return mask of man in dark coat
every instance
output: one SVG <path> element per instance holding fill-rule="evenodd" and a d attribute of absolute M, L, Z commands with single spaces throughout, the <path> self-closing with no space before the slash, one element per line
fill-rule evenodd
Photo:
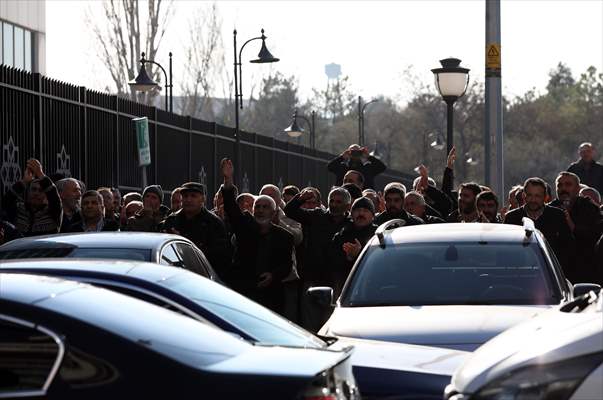
<path fill-rule="evenodd" d="M 307 200 L 317 198 L 312 188 L 307 188 L 292 198 L 283 209 L 288 217 L 301 223 L 304 232 L 302 258 L 303 262 L 297 266 L 302 282 L 303 295 L 310 286 L 332 286 L 332 278 L 329 272 L 327 259 L 329 246 L 334 235 L 347 224 L 351 223 L 348 211 L 350 207 L 351 199 L 350 193 L 340 187 L 335 187 L 329 194 L 328 200 L 329 208 L 325 209 L 319 207 L 306 209 L 302 208 Z M 318 331 L 328 316 L 324 310 L 309 300 L 308 296 L 302 295 L 301 304 L 301 315 L 303 327 L 314 332 Z"/>
<path fill-rule="evenodd" d="M 41 163 L 35 159 L 27 160 L 27 166 L 22 180 L 14 184 L 4 197 L 2 206 L 6 213 L 7 220 L 12 223 L 23 236 L 33 236 L 58 233 L 62 219 L 62 206 L 58 191 L 51 179 L 44 174 Z"/>
<path fill-rule="evenodd" d="M 426 214 L 441 218 L 447 216 L 452 210 L 453 201 L 444 192 L 437 188 L 434 180 L 430 178 L 428 169 L 422 164 L 418 166 L 419 175 L 413 182 L 413 190 L 419 192 L 423 197 L 427 206 L 426 209 Z"/>
<path fill-rule="evenodd" d="M 580 159 L 569 166 L 567 171 L 575 174 L 580 178 L 580 182 L 590 187 L 597 189 L 599 193 L 603 193 L 603 165 L 594 160 L 595 150 L 591 143 L 582 143 L 579 147 L 579 153 Z"/>
<path fill-rule="evenodd" d="M 576 240 L 575 252 L 571 258 L 572 267 L 567 274 L 568 279 L 573 283 L 592 282 L 597 279 L 596 275 L 595 245 L 600 236 L 600 226 L 601 214 L 597 206 L 588 199 L 578 196 L 580 189 L 580 181 L 578 176 L 569 172 L 561 172 L 556 180 L 557 198 L 550 205 L 564 210 L 566 221 Z"/>
<path fill-rule="evenodd" d="M 234 289 L 246 296 L 276 312 L 282 314 L 284 310 L 284 302 L 283 281 L 290 273 L 292 268 L 293 246 L 293 235 L 283 228 L 273 223 L 277 208 L 275 201 L 267 195 L 261 195 L 257 197 L 253 205 L 253 216 L 247 211 L 242 211 L 236 203 L 233 184 L 233 166 L 231 160 L 225 159 L 220 163 L 224 182 L 222 189 L 225 212 L 231 222 L 236 240 L 232 271 L 230 280 Z"/>
<path fill-rule="evenodd" d="M 160 185 L 150 185 L 145 188 L 142 195 L 143 209 L 127 220 L 126 230 L 130 231 L 153 232 L 159 232 L 161 224 L 170 213 L 170 209 L 162 204 L 164 194 Z"/>
<path fill-rule="evenodd" d="M 374 180 L 375 176 L 385 171 L 387 166 L 377 158 L 369 155 L 367 147 L 361 147 L 357 144 L 353 144 L 339 156 L 329 162 L 327 166 L 328 170 L 336 175 L 336 185 L 341 186 L 345 175 L 348 171 L 353 170 L 358 171 L 364 178 L 364 188 L 369 188 L 374 189 Z"/>
<path fill-rule="evenodd" d="M 424 221 L 418 217 L 408 213 L 404 208 L 404 199 L 406 191 L 404 185 L 398 182 L 392 182 L 385 186 L 384 191 L 385 206 L 386 210 L 378 215 L 375 219 L 374 222 L 377 226 L 394 219 L 401 219 L 405 221 L 407 226 L 424 224 Z"/>
<path fill-rule="evenodd" d="M 427 207 L 426 201 L 422 194 L 416 191 L 411 191 L 405 195 L 404 200 L 404 208 L 407 212 L 420 218 L 426 223 L 424 224 L 444 223 L 445 221 L 443 219 L 436 216 L 430 215 L 426 213 Z"/>
<path fill-rule="evenodd" d="M 64 232 L 90 232 L 113 231 L 119 231 L 119 223 L 115 220 L 105 218 L 104 197 L 97 191 L 93 190 L 89 190 L 81 197 L 81 220 L 72 224 L 72 225 L 64 230 Z"/>
<path fill-rule="evenodd" d="M 69 230 L 70 226 L 82 220 L 81 211 L 81 204 L 82 190 L 79 181 L 73 178 L 65 178 L 58 180 L 55 184 L 60 195 L 63 211 L 63 217 L 61 225 L 61 232 L 66 232 Z"/>
<path fill-rule="evenodd" d="M 329 266 L 332 270 L 334 286 L 334 298 L 339 297 L 344 284 L 356 260 L 362 249 L 374 234 L 377 226 L 373 224 L 375 211 L 373 202 L 369 198 L 362 197 L 354 201 L 351 210 L 352 219 L 353 223 L 345 226 L 334 236 L 331 242 L 329 250 Z"/>
<path fill-rule="evenodd" d="M 505 224 L 523 225 L 522 219 L 525 217 L 531 218 L 534 222 L 535 227 L 542 232 L 561 264 L 566 275 L 567 276 L 571 275 L 571 257 L 575 245 L 574 241 L 574 237 L 567 224 L 565 216 L 562 210 L 545 204 L 546 188 L 545 182 L 541 178 L 534 177 L 526 180 L 524 184 L 525 202 L 523 206 L 514 209 L 507 212 L 504 219 Z"/>
<path fill-rule="evenodd" d="M 472 182 L 468 183 L 463 183 L 459 186 L 458 195 L 458 209 L 449 214 L 446 220 L 448 222 L 489 222 L 485 216 L 477 209 L 476 200 L 477 195 L 483 190 L 481 188 L 477 183 Z"/>
<path fill-rule="evenodd" d="M 190 239 L 204 254 L 214 269 L 223 280 L 231 262 L 225 227 L 221 219 L 205 208 L 206 189 L 205 185 L 195 182 L 188 182 L 181 186 L 182 200 L 182 209 L 168 216 L 159 229 L 163 232 L 178 234 Z"/>

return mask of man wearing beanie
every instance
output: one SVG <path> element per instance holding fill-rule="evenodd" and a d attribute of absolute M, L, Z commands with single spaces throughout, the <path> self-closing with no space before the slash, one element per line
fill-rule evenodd
<path fill-rule="evenodd" d="M 169 215 L 170 211 L 168 207 L 162 205 L 163 197 L 163 191 L 160 185 L 150 185 L 145 188 L 143 192 L 143 209 L 128 219 L 126 230 L 132 231 L 153 232 L 159 232 L 159 227 L 162 221 Z"/>
<path fill-rule="evenodd" d="M 362 197 L 354 201 L 351 211 L 352 219 L 353 223 L 342 228 L 332 239 L 328 257 L 334 283 L 334 297 L 338 297 L 350 271 L 362 249 L 364 246 L 374 234 L 377 226 L 373 224 L 375 211 L 373 202 L 369 198 Z"/>
<path fill-rule="evenodd" d="M 377 226 L 394 219 L 401 219 L 405 221 L 407 226 L 424 224 L 424 221 L 420 218 L 406 212 L 403 207 L 406 190 L 404 184 L 397 182 L 392 182 L 385 186 L 384 191 L 384 195 L 386 210 L 378 215 L 375 219 L 375 223 Z"/>

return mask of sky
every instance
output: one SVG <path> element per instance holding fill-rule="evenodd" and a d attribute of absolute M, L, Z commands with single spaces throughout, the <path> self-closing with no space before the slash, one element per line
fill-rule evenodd
<path fill-rule="evenodd" d="M 218 9 L 223 22 L 222 34 L 227 68 L 232 68 L 233 56 L 232 29 L 237 28 L 239 45 L 248 39 L 259 35 L 261 27 L 265 29 L 268 49 L 282 61 L 268 66 L 246 63 L 259 52 L 260 41 L 250 43 L 243 52 L 244 97 L 248 97 L 253 86 L 256 90 L 263 76 L 276 70 L 287 76 L 295 74 L 302 102 L 312 95 L 312 88 L 323 89 L 327 86 L 325 64 L 336 63 L 341 65 L 342 75 L 348 76 L 353 92 L 367 99 L 382 95 L 394 98 L 401 103 L 411 98 L 413 82 L 404 72 L 410 69 L 415 79 L 436 91 L 430 69 L 439 67 L 439 60 L 452 56 L 462 60 L 462 65 L 471 69 L 470 80 L 484 82 L 485 42 L 485 0 L 361 1 L 217 1 Z M 577 76 L 593 64 L 599 71 L 603 71 L 603 0 L 502 0 L 501 5 L 501 39 L 503 95 L 512 98 L 532 89 L 542 93 L 548 81 L 548 73 L 560 62 L 566 63 Z M 92 34 L 84 16 L 87 9 L 98 21 L 102 21 L 102 6 L 100 1 L 69 1 L 47 0 L 47 75 L 53 78 L 99 90 L 111 84 L 110 77 L 97 56 Z M 212 3 L 181 0 L 176 0 L 174 14 L 156 60 L 167 65 L 167 52 L 174 52 L 174 95 L 178 95 L 177 81 L 183 73 L 184 49 L 188 39 L 189 20 L 195 9 Z"/>

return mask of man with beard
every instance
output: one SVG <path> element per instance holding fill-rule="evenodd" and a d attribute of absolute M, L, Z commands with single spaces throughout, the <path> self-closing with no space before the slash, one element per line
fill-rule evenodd
<path fill-rule="evenodd" d="M 102 187 L 97 189 L 98 193 L 103 197 L 104 213 L 104 217 L 106 221 L 112 221 L 116 223 L 119 228 L 120 222 L 120 216 L 117 212 L 115 208 L 115 204 L 113 195 L 113 191 L 107 187 Z M 83 202 L 83 196 L 82 199 Z"/>
<path fill-rule="evenodd" d="M 459 186 L 458 195 L 458 209 L 449 214 L 446 220 L 448 222 L 488 222 L 486 218 L 478 211 L 476 204 L 476 196 L 482 191 L 480 186 L 477 183 L 472 182 L 468 183 L 464 183 Z"/>
<path fill-rule="evenodd" d="M 422 219 L 408 213 L 403 207 L 406 190 L 403 184 L 398 182 L 391 182 L 385 186 L 384 191 L 385 206 L 386 210 L 377 216 L 374 221 L 377 226 L 394 219 L 401 219 L 406 222 L 405 226 L 417 225 L 425 223 Z"/>
<path fill-rule="evenodd" d="M 556 179 L 557 199 L 550 203 L 551 206 L 561 208 L 564 212 L 567 223 L 576 240 L 576 251 L 572 258 L 572 268 L 567 273 L 567 277 L 572 283 L 587 282 L 595 282 L 598 278 L 595 256 L 595 245 L 600 236 L 600 225 L 601 214 L 598 208 L 588 199 L 578 196 L 580 189 L 580 177 L 570 172 L 561 172 Z"/>
<path fill-rule="evenodd" d="M 128 219 L 126 229 L 130 231 L 149 232 L 159 232 L 161 224 L 170 213 L 168 207 L 162 205 L 163 197 L 163 191 L 160 185 L 150 185 L 143 190 L 142 200 L 144 207 L 142 211 L 138 212 L 135 216 Z"/>
<path fill-rule="evenodd" d="M 56 186 L 62 203 L 63 213 L 63 217 L 61 225 L 61 232 L 67 232 L 71 225 L 81 221 L 81 215 L 80 211 L 82 192 L 79 182 L 75 179 L 71 178 L 65 178 L 56 182 Z"/>
<path fill-rule="evenodd" d="M 92 190 L 88 190 L 82 197 L 82 209 L 81 207 L 82 220 L 71 225 L 65 232 L 90 232 L 113 231 L 119 230 L 119 226 L 116 220 L 110 220 L 105 218 L 104 198 L 98 191 Z M 111 207 L 112 205 L 112 196 L 111 198 Z"/>
<path fill-rule="evenodd" d="M 404 198 L 404 208 L 407 212 L 416 216 L 422 219 L 426 224 L 441 223 L 446 222 L 441 218 L 432 215 L 428 215 L 426 212 L 428 206 L 422 194 L 416 191 L 410 191 Z"/>
<path fill-rule="evenodd" d="M 504 220 L 505 224 L 523 225 L 522 219 L 525 217 L 532 219 L 536 228 L 542 232 L 563 267 L 566 276 L 570 270 L 570 259 L 574 246 L 574 238 L 567 223 L 563 211 L 557 208 L 545 204 L 546 190 L 546 184 L 541 178 L 534 177 L 526 180 L 523 188 L 525 196 L 525 204 L 506 213 Z"/>
<path fill-rule="evenodd" d="M 301 223 L 304 230 L 303 252 L 302 257 L 304 261 L 298 271 L 302 280 L 302 294 L 311 286 L 329 286 L 333 285 L 327 266 L 328 250 L 333 236 L 347 224 L 351 222 L 348 211 L 350 207 L 351 199 L 350 193 L 340 187 L 334 187 L 329 194 L 328 201 L 329 208 L 325 210 L 321 207 L 313 208 L 304 208 L 305 201 L 316 198 L 316 194 L 312 188 L 306 188 L 291 199 L 284 209 L 287 216 Z M 311 301 L 304 295 L 301 300 L 302 326 L 314 332 L 318 331 L 328 316 L 326 310 Z"/>
<path fill-rule="evenodd" d="M 343 185 L 343 179 L 347 172 L 351 170 L 358 171 L 364 178 L 364 188 L 370 188 L 374 189 L 374 180 L 375 176 L 385 171 L 387 166 L 377 158 L 369 155 L 367 147 L 361 147 L 357 144 L 353 144 L 339 156 L 329 162 L 327 166 L 328 170 L 336 175 L 336 185 Z"/>
<path fill-rule="evenodd" d="M 332 271 L 334 286 L 334 298 L 339 297 L 344 284 L 350 271 L 362 249 L 374 234 L 377 227 L 374 223 L 374 205 L 370 199 L 363 197 L 354 201 L 351 211 L 352 219 L 353 223 L 343 227 L 333 238 L 330 245 L 329 254 L 329 266 Z"/>
<path fill-rule="evenodd" d="M 6 213 L 8 221 L 14 225 L 23 236 L 33 236 L 58 233 L 62 219 L 62 205 L 57 189 L 49 177 L 44 174 L 41 163 L 35 159 L 29 159 L 22 180 L 15 183 L 4 197 L 2 206 Z"/>
<path fill-rule="evenodd" d="M 502 221 L 498 213 L 499 204 L 497 196 L 491 191 L 482 191 L 477 195 L 476 200 L 476 204 L 478 211 L 482 213 L 486 217 L 490 223 L 501 223 Z"/>
<path fill-rule="evenodd" d="M 261 195 L 256 198 L 253 207 L 253 215 L 246 211 L 242 211 L 236 203 L 233 186 L 233 163 L 228 159 L 223 159 L 220 165 L 223 177 L 223 184 L 222 188 L 224 203 L 224 210 L 230 221 L 236 238 L 236 247 L 234 256 L 231 281 L 234 289 L 272 310 L 278 313 L 283 314 L 284 295 L 282 281 L 291 273 L 293 252 L 293 236 L 285 229 L 272 223 L 278 208 L 275 202 L 270 196 Z"/>

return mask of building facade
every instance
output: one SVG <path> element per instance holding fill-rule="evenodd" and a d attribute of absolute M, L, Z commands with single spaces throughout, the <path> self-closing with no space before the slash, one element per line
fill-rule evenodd
<path fill-rule="evenodd" d="M 45 75 L 46 69 L 46 38 L 45 34 L 46 20 L 46 0 L 0 0 L 0 64 L 18 68 L 30 72 L 38 72 Z"/>

